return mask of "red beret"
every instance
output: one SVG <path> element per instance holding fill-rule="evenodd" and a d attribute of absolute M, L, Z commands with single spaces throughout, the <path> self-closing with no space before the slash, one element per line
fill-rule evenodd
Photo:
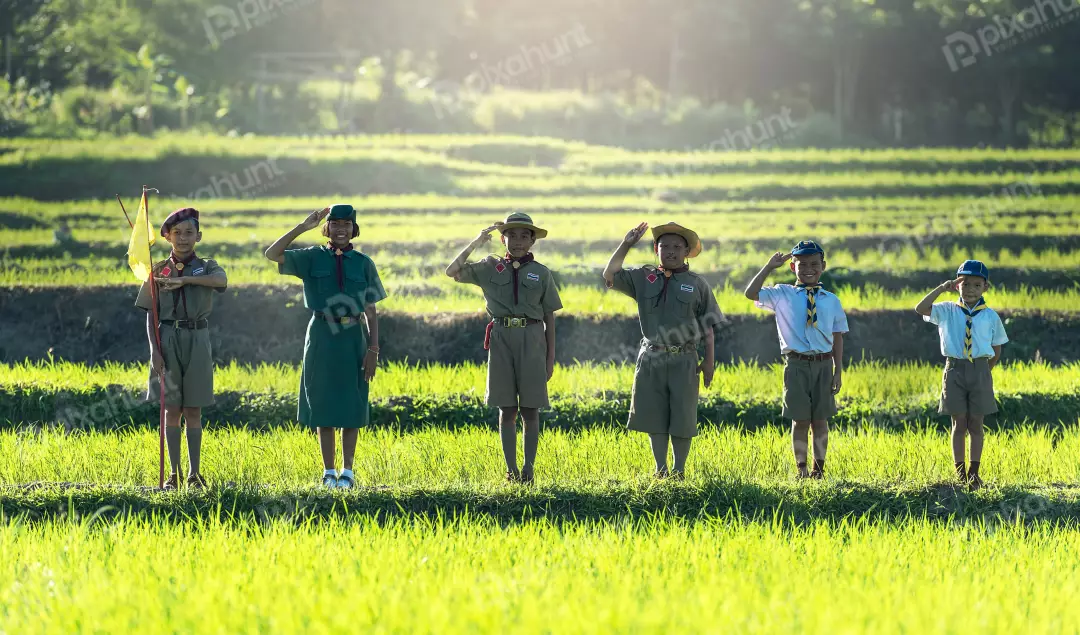
<path fill-rule="evenodd" d="M 165 220 L 161 226 L 160 232 L 162 237 L 166 237 L 173 226 L 182 222 L 189 220 L 193 220 L 195 224 L 196 230 L 199 230 L 199 210 L 192 208 L 181 208 L 170 214 Z"/>

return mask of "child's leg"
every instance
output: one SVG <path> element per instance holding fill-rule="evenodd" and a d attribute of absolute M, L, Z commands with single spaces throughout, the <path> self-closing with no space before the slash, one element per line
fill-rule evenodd
<path fill-rule="evenodd" d="M 823 474 L 828 444 L 828 437 L 829 429 L 827 420 L 812 420 L 810 423 L 812 436 L 813 452 L 813 470 L 819 474 Z"/>
<path fill-rule="evenodd" d="M 174 406 L 166 404 L 165 409 L 165 428 L 166 443 L 169 455 L 171 474 L 175 475 L 179 473 L 180 469 L 181 453 L 181 417 L 183 413 L 183 408 L 178 405 Z"/>
<path fill-rule="evenodd" d="M 534 463 L 538 448 L 539 426 L 539 409 L 522 407 L 520 410 L 523 423 L 524 445 L 524 461 L 522 469 L 522 474 L 532 475 Z"/>
<path fill-rule="evenodd" d="M 319 438 L 320 448 L 325 470 L 335 470 L 335 428 L 329 427 L 317 427 L 317 433 Z"/>
<path fill-rule="evenodd" d="M 964 415 L 953 415 L 952 418 L 953 425 L 951 435 L 951 442 L 954 465 L 958 476 L 962 479 L 966 478 L 965 459 L 965 453 L 966 437 L 968 430 L 968 416 Z"/>
<path fill-rule="evenodd" d="M 800 421 L 793 420 L 792 427 L 792 448 L 800 476 L 808 476 L 806 467 L 808 451 L 809 432 L 811 425 L 811 421 L 804 420 Z"/>
<path fill-rule="evenodd" d="M 652 452 L 654 457 L 656 474 L 665 477 L 668 473 L 667 459 L 669 434 L 651 433 L 649 434 Z"/>
<path fill-rule="evenodd" d="M 686 463 L 691 447 L 692 438 L 688 437 L 679 437 L 673 435 L 670 437 L 673 455 L 673 463 L 672 472 L 680 474 L 684 472 Z"/>
<path fill-rule="evenodd" d="M 356 446 L 357 444 L 359 430 L 354 428 L 344 428 L 341 433 L 342 439 L 343 469 L 348 470 L 352 470 Z"/>
<path fill-rule="evenodd" d="M 187 444 L 189 456 L 189 474 L 200 474 L 201 456 L 202 427 L 201 425 L 201 408 L 197 407 L 186 407 L 182 409 L 186 430 Z"/>
<path fill-rule="evenodd" d="M 968 415 L 967 420 L 967 426 L 970 439 L 970 463 L 969 476 L 978 477 L 979 469 L 984 442 L 983 415 Z"/>
<path fill-rule="evenodd" d="M 499 429 L 502 448 L 505 462 L 508 472 L 515 475 L 519 474 L 516 456 L 516 422 L 518 411 L 518 407 L 499 407 Z"/>

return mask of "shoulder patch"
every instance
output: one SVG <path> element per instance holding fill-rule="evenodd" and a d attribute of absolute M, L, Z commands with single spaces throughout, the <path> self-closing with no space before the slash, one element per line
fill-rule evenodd
<path fill-rule="evenodd" d="M 497 273 L 502 273 L 506 268 L 505 264 L 502 264 L 504 263 L 500 261 L 495 264 L 495 269 Z"/>
<path fill-rule="evenodd" d="M 651 284 L 651 283 L 655 283 L 659 278 L 655 273 L 650 273 L 646 276 L 646 280 Z"/>
<path fill-rule="evenodd" d="M 160 275 L 164 277 L 169 277 L 171 274 L 171 270 L 168 266 L 164 266 L 159 272 Z"/>

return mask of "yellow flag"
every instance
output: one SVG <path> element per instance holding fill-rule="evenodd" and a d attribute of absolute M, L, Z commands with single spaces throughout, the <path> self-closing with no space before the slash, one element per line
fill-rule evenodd
<path fill-rule="evenodd" d="M 147 281 L 151 275 L 152 265 L 150 246 L 154 244 L 156 239 L 150 229 L 148 217 L 148 199 L 147 194 L 144 190 L 136 219 L 133 225 L 128 250 L 128 263 L 136 278 L 142 281 Z"/>

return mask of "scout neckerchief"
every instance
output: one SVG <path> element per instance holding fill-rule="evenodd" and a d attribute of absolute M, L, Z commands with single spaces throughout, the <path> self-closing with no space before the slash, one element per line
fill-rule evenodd
<path fill-rule="evenodd" d="M 169 260 L 178 273 L 178 277 L 183 277 L 187 268 L 186 265 L 190 264 L 196 257 L 195 252 L 194 251 L 186 258 L 179 260 L 177 259 L 174 253 L 171 253 Z M 178 303 L 182 301 L 185 318 L 189 317 L 186 301 L 186 296 L 185 287 L 181 286 L 177 291 L 173 292 L 173 312 L 175 317 L 177 313 Z"/>
<path fill-rule="evenodd" d="M 344 272 L 343 263 L 344 253 L 348 252 L 353 250 L 353 245 L 350 243 L 343 248 L 336 248 L 331 241 L 326 244 L 328 248 L 334 255 L 336 260 L 336 266 L 337 278 L 340 291 L 344 292 Z"/>
<path fill-rule="evenodd" d="M 979 312 L 988 308 L 984 299 L 980 297 L 973 307 L 969 309 L 962 299 L 957 301 L 958 306 L 965 315 L 966 319 L 964 343 L 963 348 L 963 355 L 967 360 L 972 361 L 972 329 L 974 316 Z"/>
<path fill-rule="evenodd" d="M 817 328 L 816 296 L 817 292 L 823 290 L 823 286 L 819 283 L 809 285 L 801 283 L 797 283 L 796 287 L 806 289 L 807 299 L 806 305 L 807 309 L 807 317 L 806 326 L 809 328 Z"/>
<path fill-rule="evenodd" d="M 504 257 L 504 262 L 508 264 L 512 270 L 512 275 L 514 299 L 514 305 L 518 304 L 519 298 L 519 271 L 522 266 L 534 260 L 534 255 L 530 252 L 520 258 L 513 258 L 508 252 Z"/>
<path fill-rule="evenodd" d="M 683 264 L 682 266 L 671 269 L 665 269 L 662 265 L 658 266 L 658 271 L 660 271 L 664 278 L 662 290 L 655 303 L 654 306 L 658 306 L 665 299 L 668 286 L 671 279 L 674 274 L 687 272 L 689 269 L 689 264 Z"/>

